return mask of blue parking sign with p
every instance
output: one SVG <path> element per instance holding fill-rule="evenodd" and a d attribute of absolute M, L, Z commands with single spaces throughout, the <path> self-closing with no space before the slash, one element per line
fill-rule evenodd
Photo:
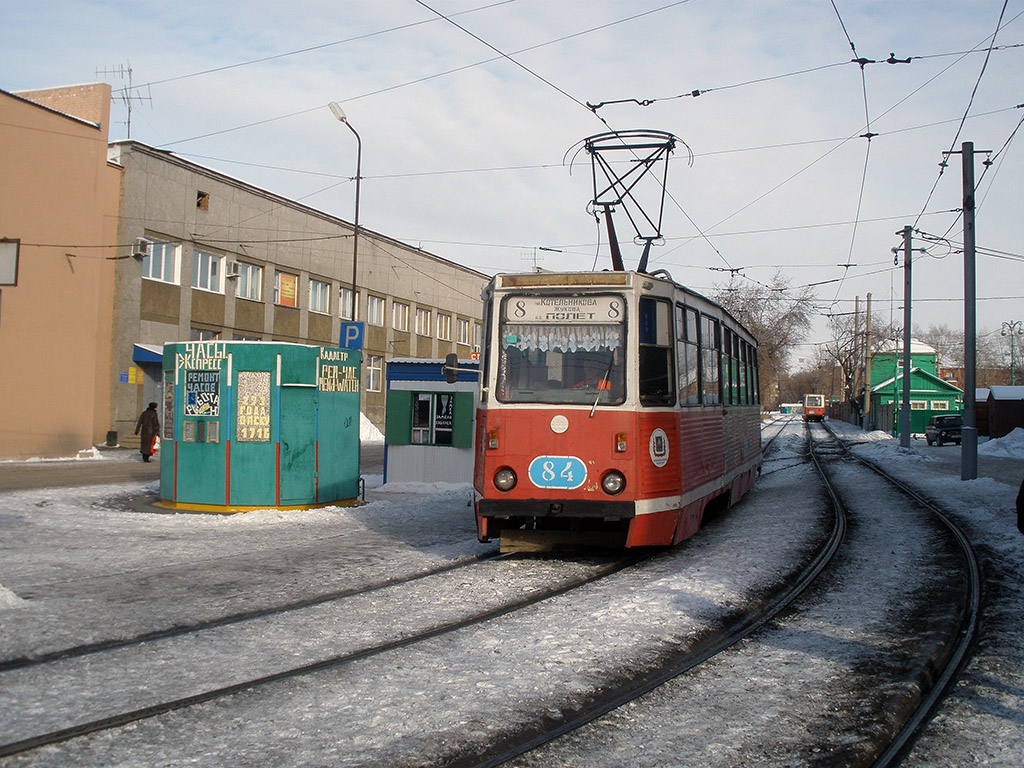
<path fill-rule="evenodd" d="M 352 349 L 361 350 L 363 346 L 364 328 L 364 323 L 360 322 L 342 322 L 340 328 L 340 332 L 339 347 L 343 349 Z"/>

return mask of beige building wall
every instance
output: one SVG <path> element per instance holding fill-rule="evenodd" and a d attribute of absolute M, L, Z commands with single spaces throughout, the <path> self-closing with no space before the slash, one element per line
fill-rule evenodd
<path fill-rule="evenodd" d="M 109 158 L 123 169 L 119 242 L 130 243 L 140 239 L 170 244 L 176 254 L 175 270 L 157 279 L 142 274 L 151 264 L 134 260 L 116 261 L 115 316 L 110 380 L 114 382 L 110 428 L 119 432 L 121 443 L 126 445 L 138 414 L 148 400 L 160 398 L 159 368 L 139 363 L 142 347 L 199 338 L 246 339 L 308 343 L 338 347 L 341 324 L 340 290 L 351 288 L 353 228 L 348 222 L 145 145 L 126 140 L 111 144 Z M 394 358 L 442 358 L 450 352 L 470 358 L 482 311 L 481 291 L 489 277 L 361 227 L 358 241 L 357 320 L 367 322 L 368 296 L 383 301 L 383 325 L 367 324 L 364 345 L 362 412 L 383 432 L 386 360 Z M 259 299 L 242 298 L 239 278 L 222 278 L 229 262 L 261 268 L 262 288 Z M 221 258 L 221 279 L 210 289 L 192 287 L 198 251 Z M 274 297 L 278 272 L 297 278 L 296 307 Z M 310 308 L 310 282 L 326 283 L 329 304 L 325 313 Z M 395 329 L 395 303 L 408 307 L 408 330 Z M 370 391 L 370 356 L 380 361 L 378 391 Z M 449 339 L 439 339 L 438 314 L 450 318 Z M 131 370 L 146 372 L 142 386 L 122 382 Z M 430 325 L 416 333 L 416 312 L 429 313 Z M 469 328 L 467 344 L 458 343 L 459 320 Z"/>
<path fill-rule="evenodd" d="M 115 257 L 124 252 L 116 247 L 119 171 L 107 164 L 110 87 L 103 83 L 18 93 L 0 92 L 0 238 L 20 239 L 17 285 L 0 285 L 0 458 L 57 457 L 73 455 L 105 439 L 109 418 L 112 309 Z"/>

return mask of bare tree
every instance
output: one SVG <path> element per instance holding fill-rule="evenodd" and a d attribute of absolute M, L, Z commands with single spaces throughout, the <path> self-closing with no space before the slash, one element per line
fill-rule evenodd
<path fill-rule="evenodd" d="M 724 307 L 758 339 L 758 357 L 760 368 L 760 390 L 761 402 L 779 404 L 783 377 L 786 372 L 789 355 L 806 338 L 814 311 L 815 293 L 810 287 L 790 288 L 790 281 L 777 271 L 769 284 L 747 281 L 740 285 L 734 277 L 727 286 L 716 290 L 712 298 Z"/>

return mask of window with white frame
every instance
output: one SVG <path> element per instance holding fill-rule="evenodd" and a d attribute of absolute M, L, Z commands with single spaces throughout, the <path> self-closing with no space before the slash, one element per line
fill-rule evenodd
<path fill-rule="evenodd" d="M 932 411 L 945 410 L 949 410 L 949 402 L 945 400 L 932 400 L 930 403 L 930 407 Z"/>
<path fill-rule="evenodd" d="M 385 320 L 385 300 L 381 297 L 370 295 L 367 298 L 367 321 L 370 325 L 379 326 L 384 326 Z"/>
<path fill-rule="evenodd" d="M 431 311 L 428 309 L 417 308 L 416 313 L 416 325 L 415 329 L 417 334 L 427 336 L 431 335 Z"/>
<path fill-rule="evenodd" d="M 329 313 L 330 284 L 326 282 L 315 279 L 310 279 L 309 284 L 309 307 L 310 311 L 321 313 Z"/>
<path fill-rule="evenodd" d="M 451 315 L 437 313 L 437 338 L 441 340 L 450 341 L 451 339 Z"/>
<path fill-rule="evenodd" d="M 911 410 L 928 410 L 928 401 L 924 400 L 911 400 L 910 402 Z"/>
<path fill-rule="evenodd" d="M 178 283 L 180 244 L 153 240 L 147 240 L 145 252 L 142 261 L 142 277 L 149 279 L 170 283 Z"/>
<path fill-rule="evenodd" d="M 457 318 L 456 328 L 457 330 L 457 344 L 469 345 L 469 321 L 463 318 Z"/>
<path fill-rule="evenodd" d="M 393 303 L 393 329 L 400 331 L 408 331 L 409 327 L 409 305 L 397 301 Z"/>
<path fill-rule="evenodd" d="M 293 307 L 297 307 L 298 279 L 297 275 L 285 272 L 277 271 L 275 275 L 274 303 L 281 306 Z"/>
<path fill-rule="evenodd" d="M 210 330 L 211 329 L 190 328 L 190 341 L 213 341 L 220 340 L 222 335 L 220 331 Z"/>
<path fill-rule="evenodd" d="M 367 362 L 367 392 L 380 392 L 381 390 L 383 367 L 383 357 L 376 355 L 368 355 Z"/>
<path fill-rule="evenodd" d="M 236 297 L 258 301 L 262 300 L 263 267 L 243 262 L 237 262 L 238 275 L 235 292 Z"/>
<path fill-rule="evenodd" d="M 480 350 L 481 326 L 479 322 L 474 322 L 472 328 L 472 347 L 474 351 L 479 352 Z"/>
<path fill-rule="evenodd" d="M 193 254 L 192 287 L 223 294 L 223 280 L 222 267 L 223 257 L 217 254 L 195 249 Z"/>
<path fill-rule="evenodd" d="M 354 295 L 352 289 L 342 287 L 339 291 L 339 312 L 341 319 L 350 321 L 355 320 L 354 305 Z"/>

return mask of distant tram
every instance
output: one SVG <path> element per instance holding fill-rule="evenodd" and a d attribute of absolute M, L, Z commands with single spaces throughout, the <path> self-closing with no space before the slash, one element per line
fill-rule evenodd
<path fill-rule="evenodd" d="M 805 422 L 816 421 L 820 422 L 824 420 L 825 416 L 825 397 L 821 394 L 805 394 L 803 401 L 803 419 Z"/>
<path fill-rule="evenodd" d="M 642 546 L 675 544 L 696 533 L 709 510 L 727 508 L 752 487 L 761 463 L 760 420 L 756 339 L 719 305 L 663 277 L 631 271 L 497 275 L 485 290 L 485 333 L 474 474 L 474 503 L 479 540 L 500 539 L 503 551 L 546 549 L 565 545 Z"/>

